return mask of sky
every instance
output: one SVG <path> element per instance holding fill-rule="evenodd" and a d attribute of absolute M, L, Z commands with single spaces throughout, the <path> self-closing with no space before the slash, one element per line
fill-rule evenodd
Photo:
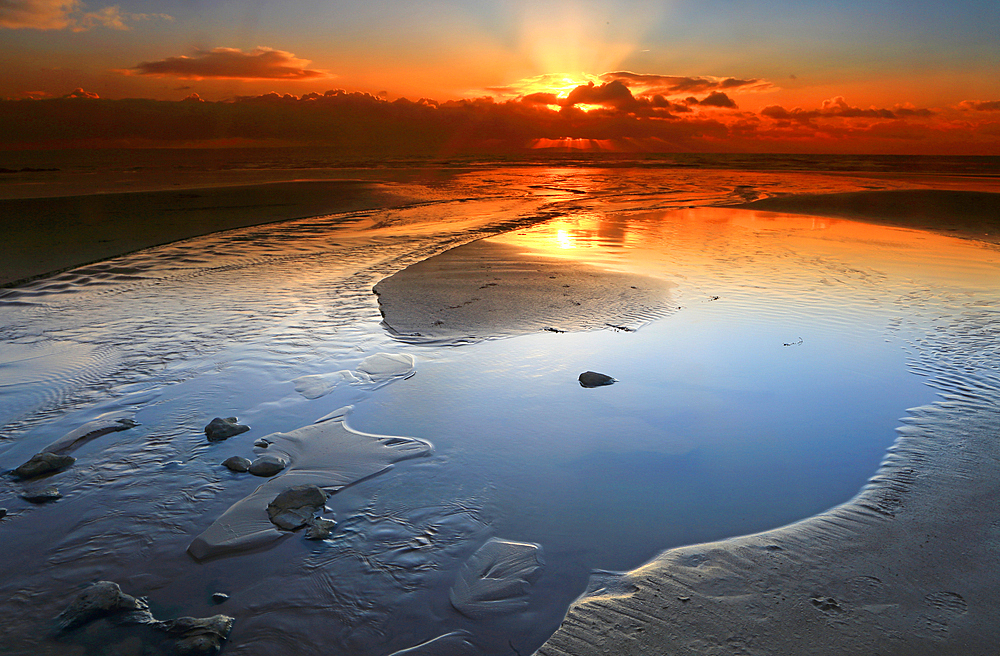
<path fill-rule="evenodd" d="M 278 2 L 271 0 L 127 0 L 114 4 L 91 0 L 0 0 L 0 98 L 45 100 L 73 96 L 77 99 L 236 102 L 269 94 L 296 98 L 338 90 L 390 103 L 402 99 L 442 104 L 489 98 L 491 119 L 530 122 L 537 129 L 518 128 L 516 138 L 535 148 L 576 139 L 585 148 L 695 150 L 940 153 L 1000 154 L 1000 4 L 993 0 L 895 1 L 621 0 L 432 0 L 405 2 L 391 0 Z"/>

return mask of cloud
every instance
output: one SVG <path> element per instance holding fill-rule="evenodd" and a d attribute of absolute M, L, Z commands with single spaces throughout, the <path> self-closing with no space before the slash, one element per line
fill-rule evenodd
<path fill-rule="evenodd" d="M 81 88 L 78 88 L 70 93 L 63 96 L 63 98 L 70 99 L 99 99 L 98 93 L 88 92 Z"/>
<path fill-rule="evenodd" d="M 932 110 L 924 108 L 915 108 L 904 105 L 896 105 L 893 109 L 872 107 L 867 109 L 850 106 L 843 97 L 839 96 L 824 101 L 818 109 L 806 110 L 801 108 L 787 109 L 778 105 L 766 107 L 760 111 L 762 116 L 776 120 L 808 123 L 821 118 L 841 118 L 854 119 L 859 118 L 888 120 L 917 117 L 926 118 L 935 115 Z"/>
<path fill-rule="evenodd" d="M 729 111 L 726 94 L 706 95 L 692 105 L 662 97 L 636 98 L 622 82 L 576 86 L 573 101 L 543 94 L 500 102 L 487 98 L 440 102 L 427 99 L 389 101 L 376 95 L 338 90 L 301 95 L 271 93 L 217 102 L 203 101 L 193 95 L 181 101 L 98 99 L 81 88 L 62 98 L 0 101 L 0 148 L 119 147 L 242 145 L 323 145 L 351 157 L 449 157 L 455 154 L 528 153 L 537 148 L 572 150 L 583 148 L 629 152 L 739 152 L 989 154 L 1000 148 L 1000 122 L 995 114 L 941 114 L 906 106 L 860 109 L 836 97 L 811 110 L 771 107 L 760 114 Z M 600 106 L 587 112 L 568 102 Z"/>
<path fill-rule="evenodd" d="M 210 50 L 196 50 L 193 56 L 179 56 L 151 62 L 143 62 L 128 70 L 128 74 L 171 77 L 196 80 L 207 78 L 300 80 L 332 76 L 324 71 L 306 68 L 310 61 L 296 58 L 292 53 L 260 46 L 249 52 L 244 52 L 239 49 L 221 47 Z"/>
<path fill-rule="evenodd" d="M 713 91 L 700 101 L 692 97 L 688 99 L 689 104 L 696 104 L 700 106 L 722 108 L 733 109 L 737 109 L 737 105 L 726 93 L 719 91 Z"/>
<path fill-rule="evenodd" d="M 82 5 L 79 0 L 0 0 L 0 27 L 15 29 L 22 28 L 43 29 L 62 29 L 70 26 L 71 20 L 68 15 Z"/>
<path fill-rule="evenodd" d="M 965 111 L 1000 111 L 1000 101 L 990 101 L 966 100 L 959 103 L 959 108 Z"/>
<path fill-rule="evenodd" d="M 98 27 L 125 30 L 129 30 L 129 22 L 137 21 L 164 20 L 173 21 L 172 17 L 163 13 L 154 14 L 123 12 L 119 5 L 108 6 L 94 12 L 83 12 L 84 4 L 79 0 L 0 0 L 0 27 L 15 29 L 24 28 L 46 30 L 70 29 L 77 32 L 85 31 Z"/>
<path fill-rule="evenodd" d="M 661 95 L 668 97 L 727 90 L 756 91 L 772 87 L 771 83 L 762 79 L 743 79 L 728 77 L 701 76 L 697 77 L 631 73 L 627 71 L 604 73 L 600 78 L 606 81 L 620 81 L 628 85 L 636 96 Z"/>
<path fill-rule="evenodd" d="M 619 109 L 626 110 L 635 106 L 636 100 L 627 86 L 620 81 L 615 80 L 598 86 L 591 82 L 585 86 L 581 85 L 573 89 L 562 103 L 564 107 L 572 107 L 578 104 L 589 104 L 602 105 Z"/>

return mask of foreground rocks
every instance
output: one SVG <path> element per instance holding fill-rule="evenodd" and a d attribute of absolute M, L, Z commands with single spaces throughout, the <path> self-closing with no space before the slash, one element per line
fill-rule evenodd
<path fill-rule="evenodd" d="M 100 581 L 86 588 L 55 620 L 58 634 L 65 634 L 104 617 L 115 625 L 129 625 L 146 626 L 174 637 L 174 646 L 176 653 L 188 656 L 200 656 L 218 653 L 233 627 L 234 618 L 221 614 L 205 618 L 182 617 L 164 621 L 156 620 L 150 611 L 146 599 L 133 597 L 123 592 L 118 584 L 108 581 Z"/>
<path fill-rule="evenodd" d="M 34 478 L 47 474 L 58 472 L 71 466 L 76 460 L 73 456 L 61 455 L 49 452 L 42 452 L 35 455 L 25 463 L 16 468 L 13 472 L 16 477 L 23 480 Z"/>
<path fill-rule="evenodd" d="M 282 530 L 293 531 L 307 525 L 309 526 L 305 538 L 310 539 L 324 539 L 330 535 L 336 525 L 335 521 L 316 516 L 324 509 L 327 498 L 326 492 L 315 484 L 303 484 L 291 487 L 278 494 L 267 506 L 267 513 L 271 522 Z"/>
<path fill-rule="evenodd" d="M 204 429 L 206 437 L 210 442 L 221 441 L 250 430 L 249 426 L 239 424 L 236 417 L 223 418 L 215 417 L 211 421 Z"/>
<path fill-rule="evenodd" d="M 248 471 L 251 464 L 250 460 L 244 457 L 234 455 L 222 462 L 222 465 L 233 472 L 244 473 Z"/>

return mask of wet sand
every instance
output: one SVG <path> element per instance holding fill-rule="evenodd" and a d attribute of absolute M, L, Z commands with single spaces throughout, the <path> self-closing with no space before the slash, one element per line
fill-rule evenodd
<path fill-rule="evenodd" d="M 90 194 L 56 197 L 0 199 L 0 228 L 4 235 L 4 256 L 0 262 L 0 286 L 10 286 L 29 279 L 159 245 L 206 234 L 265 223 L 337 213 L 408 205 L 419 199 L 401 190 L 369 181 L 347 180 L 311 180 L 185 189 Z"/>

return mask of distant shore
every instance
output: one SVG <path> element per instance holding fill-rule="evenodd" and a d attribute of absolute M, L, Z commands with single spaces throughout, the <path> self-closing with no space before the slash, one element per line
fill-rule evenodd
<path fill-rule="evenodd" d="M 422 199 L 384 184 L 357 180 L 310 180 L 183 189 L 90 194 L 67 196 L 0 200 L 0 228 L 4 236 L 3 256 L 0 260 L 0 287 L 14 285 L 34 278 L 151 247 L 211 233 L 267 223 L 329 214 L 408 205 Z"/>
<path fill-rule="evenodd" d="M 735 206 L 740 209 L 822 216 L 932 231 L 959 237 L 1000 244 L 1000 193 L 929 189 L 864 191 L 830 194 L 808 194 L 771 197 Z"/>

